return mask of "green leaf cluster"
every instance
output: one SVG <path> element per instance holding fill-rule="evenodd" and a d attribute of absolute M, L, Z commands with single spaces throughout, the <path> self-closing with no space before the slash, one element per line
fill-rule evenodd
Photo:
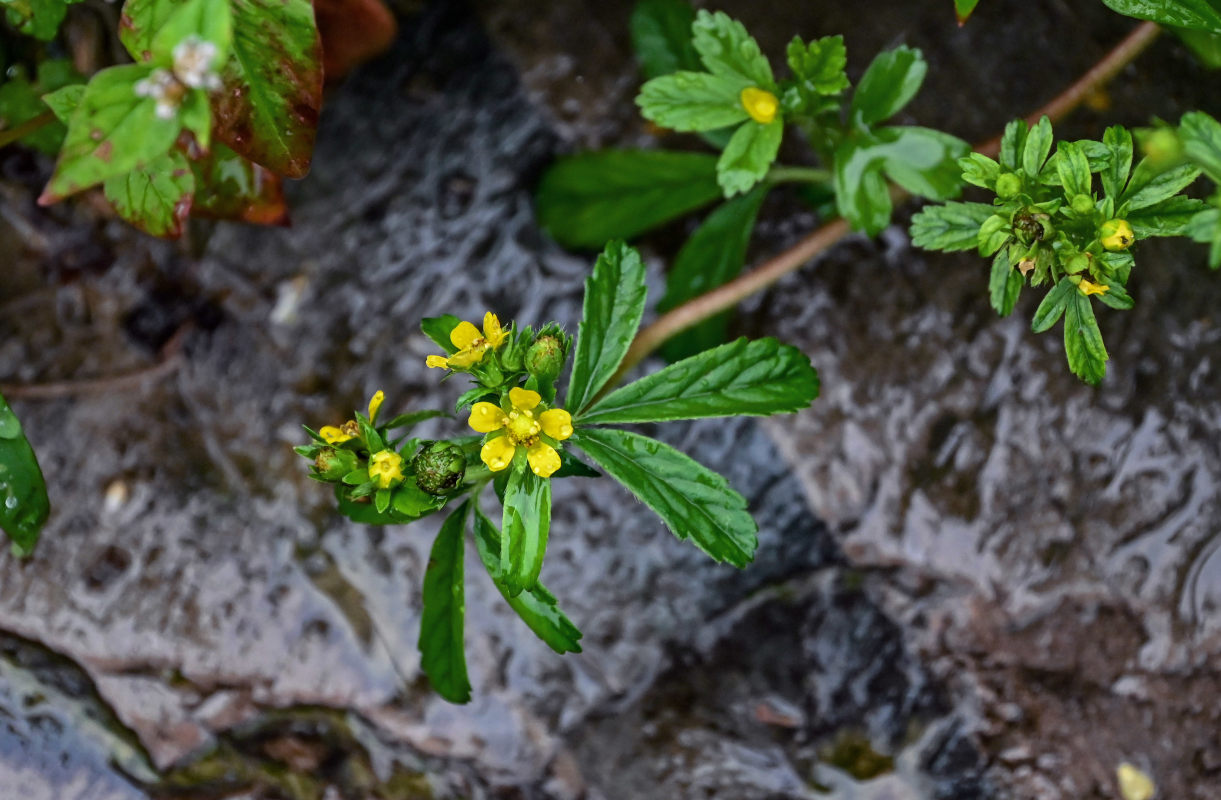
<path fill-rule="evenodd" d="M 1034 332 L 1047 331 L 1063 316 L 1065 352 L 1071 370 L 1089 384 L 1102 381 L 1108 356 L 1094 313 L 1092 298 L 1116 310 L 1132 308 L 1133 300 L 1125 288 L 1135 262 L 1130 247 L 1148 237 L 1189 235 L 1206 210 L 1204 204 L 1181 193 L 1201 174 L 1201 166 L 1178 155 L 1178 145 L 1147 148 L 1147 155 L 1134 165 L 1133 135 L 1120 125 L 1106 129 L 1102 140 L 1056 141 L 1050 121 L 1045 117 L 1032 127 L 1020 120 L 1008 124 L 996 160 L 976 152 L 959 160 L 963 180 L 997 195 L 992 203 L 956 202 L 928 206 L 912 219 L 912 243 L 927 249 L 949 251 L 977 249 L 980 255 L 993 259 L 989 281 L 990 302 L 1001 316 L 1011 314 L 1024 287 L 1050 286 L 1031 322 Z M 1200 152 L 1199 138 L 1193 138 L 1193 152 Z"/>
<path fill-rule="evenodd" d="M 341 512 L 360 523 L 406 523 L 438 511 L 461 496 L 465 498 L 442 526 L 433 547 L 424 586 L 424 611 L 420 636 L 421 664 L 438 692 L 456 703 L 471 696 L 463 652 L 463 540 L 470 519 L 480 560 L 509 605 L 538 636 L 559 653 L 578 651 L 581 635 L 540 581 L 552 521 L 552 480 L 568 477 L 597 477 L 601 474 L 572 453 L 573 446 L 650 508 L 678 538 L 692 542 L 715 560 L 743 567 L 753 559 L 758 533 L 744 498 L 720 475 L 661 441 L 610 425 L 796 412 L 810 404 L 819 392 L 818 377 L 804 353 L 771 339 L 741 340 L 703 351 L 622 387 L 613 387 L 645 312 L 646 270 L 637 251 L 614 240 L 600 254 L 586 283 L 583 312 L 574 341 L 553 322 L 538 328 L 505 326 L 489 311 L 480 329 L 449 314 L 425 319 L 420 328 L 446 354 L 429 357 L 427 365 L 470 377 L 475 385 L 459 397 L 456 409 L 470 408 L 469 426 L 481 435 L 454 437 L 446 445 L 414 439 L 391 441 L 390 432 L 440 414 L 426 411 L 397 417 L 383 425 L 377 422 L 380 394 L 371 401 L 369 415 L 358 414 L 342 426 L 307 430 L 313 441 L 296 452 L 314 462 L 310 477 L 334 485 Z M 442 492 L 432 491 L 424 459 L 439 451 L 456 478 Z M 503 507 L 499 527 L 483 515 L 477 503 L 489 484 Z M 558 402 L 556 379 L 570 354 L 573 360 L 562 405 Z M 390 479 L 383 470 L 386 462 L 394 465 Z"/>

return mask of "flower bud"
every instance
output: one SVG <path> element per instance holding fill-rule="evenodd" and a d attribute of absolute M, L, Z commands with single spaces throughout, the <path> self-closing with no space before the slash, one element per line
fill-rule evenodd
<path fill-rule="evenodd" d="M 530 347 L 525 356 L 525 367 L 528 372 L 541 380 L 552 381 L 557 378 L 562 368 L 565 355 L 563 344 L 553 336 L 545 335 L 538 338 Z"/>
<path fill-rule="evenodd" d="M 1019 239 L 1027 244 L 1044 240 L 1054 232 L 1050 216 L 1036 208 L 1028 208 L 1013 216 L 1013 228 Z"/>
<path fill-rule="evenodd" d="M 424 492 L 435 495 L 444 495 L 454 490 L 460 483 L 465 475 L 466 467 L 466 459 L 462 449 L 457 445 L 443 440 L 426 444 L 414 458 L 412 463 L 418 485 Z"/>
<path fill-rule="evenodd" d="M 1082 193 L 1074 196 L 1071 201 L 1071 208 L 1073 212 L 1080 216 L 1084 216 L 1089 214 L 1094 210 L 1095 206 L 1094 200 L 1090 195 Z"/>
<path fill-rule="evenodd" d="M 323 447 L 317 454 L 314 465 L 318 475 L 327 480 L 338 480 L 358 467 L 359 460 L 356 454 L 349 450 L 327 447 Z"/>
<path fill-rule="evenodd" d="M 1099 241 L 1106 250 L 1114 252 L 1125 250 L 1135 242 L 1134 230 L 1127 221 L 1122 219 L 1110 219 L 1101 225 L 1099 231 Z"/>
<path fill-rule="evenodd" d="M 996 189 L 996 194 L 1002 199 L 1008 199 L 1015 196 L 1021 192 L 1022 188 L 1022 179 L 1017 175 L 1013 173 L 1003 173 L 997 178 Z"/>

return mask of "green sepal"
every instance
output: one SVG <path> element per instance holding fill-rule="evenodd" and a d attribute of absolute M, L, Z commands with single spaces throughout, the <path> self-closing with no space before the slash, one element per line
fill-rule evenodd
<path fill-rule="evenodd" d="M 418 644 L 422 668 L 436 692 L 451 703 L 467 703 L 471 698 L 471 689 L 466 666 L 464 642 L 464 533 L 472 502 L 467 500 L 445 520 L 433 544 L 423 582 L 423 606 Z"/>

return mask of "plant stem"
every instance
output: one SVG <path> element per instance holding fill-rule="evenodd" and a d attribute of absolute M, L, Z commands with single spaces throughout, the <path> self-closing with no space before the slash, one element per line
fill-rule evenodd
<path fill-rule="evenodd" d="M 51 123 L 56 120 L 55 114 L 49 110 L 11 129 L 0 131 L 0 148 L 9 145 Z"/>
<path fill-rule="evenodd" d="M 747 297 L 766 288 L 827 250 L 852 231 L 844 219 L 836 219 L 811 232 L 793 246 L 732 281 L 693 299 L 664 314 L 638 333 L 618 369 L 602 392 L 610 391 L 629 371 L 671 337 L 716 314 L 731 308 Z M 1144 22 L 1104 57 L 1050 102 L 1026 118 L 1032 124 L 1045 114 L 1054 122 L 1060 120 L 1079 105 L 1087 96 L 1116 75 L 1154 41 L 1161 30 L 1155 23 Z M 976 146 L 975 151 L 994 156 L 999 150 L 1000 136 Z M 893 186 L 891 194 L 896 201 L 907 195 Z"/>
<path fill-rule="evenodd" d="M 818 168 L 793 166 L 775 165 L 769 171 L 765 180 L 771 184 L 776 184 L 789 182 L 810 183 L 827 183 L 833 178 L 830 171 Z"/>

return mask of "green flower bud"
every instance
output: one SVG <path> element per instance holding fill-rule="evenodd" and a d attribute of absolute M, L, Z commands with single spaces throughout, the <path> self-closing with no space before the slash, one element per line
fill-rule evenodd
<path fill-rule="evenodd" d="M 1020 193 L 1023 187 L 1022 179 L 1017 175 L 1013 173 L 1003 173 L 997 178 L 996 189 L 996 194 L 1002 199 L 1008 199 L 1013 197 Z"/>
<path fill-rule="evenodd" d="M 314 466 L 318 475 L 328 480 L 337 480 L 356 469 L 359 465 L 357 454 L 349 450 L 329 447 L 323 447 L 317 454 Z"/>
<path fill-rule="evenodd" d="M 1089 269 L 1091 259 L 1089 255 L 1085 253 L 1078 253 L 1068 259 L 1065 265 L 1066 272 L 1075 275 L 1084 272 Z"/>
<path fill-rule="evenodd" d="M 1084 194 L 1076 194 L 1071 201 L 1071 208 L 1073 212 L 1080 216 L 1084 216 L 1089 214 L 1094 210 L 1095 206 L 1094 200 L 1090 195 Z"/>
<path fill-rule="evenodd" d="M 419 488 L 427 493 L 435 495 L 444 495 L 454 490 L 461 482 L 465 475 L 467 463 L 464 453 L 458 445 L 443 440 L 429 443 L 422 447 L 413 460 L 412 464 Z"/>
<path fill-rule="evenodd" d="M 1135 241 L 1134 231 L 1130 224 L 1125 220 L 1117 218 L 1105 221 L 1099 228 L 1099 240 L 1103 247 L 1109 251 L 1116 252 L 1124 250 L 1131 246 Z"/>
<path fill-rule="evenodd" d="M 1026 244 L 1042 241 L 1054 233 L 1054 227 L 1051 223 L 1050 216 L 1036 208 L 1030 207 L 1016 214 L 1013 219 L 1013 228 L 1019 239 Z"/>
<path fill-rule="evenodd" d="M 563 344 L 553 336 L 545 335 L 536 339 L 527 352 L 525 359 L 525 367 L 528 372 L 541 380 L 554 381 L 558 376 L 562 368 L 565 356 Z"/>

